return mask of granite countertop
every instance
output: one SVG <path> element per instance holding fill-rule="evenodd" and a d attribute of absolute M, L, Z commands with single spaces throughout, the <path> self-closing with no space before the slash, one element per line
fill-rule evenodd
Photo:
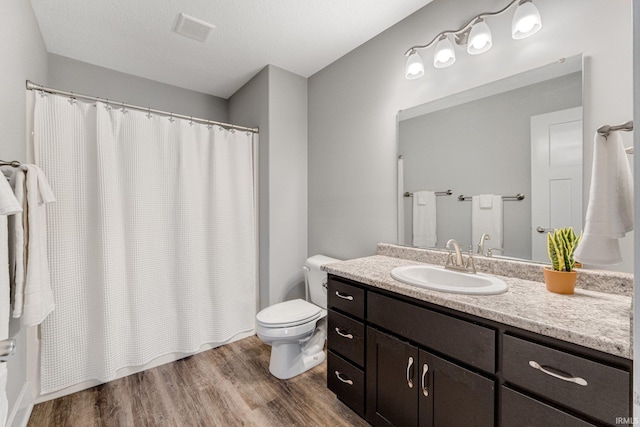
<path fill-rule="evenodd" d="M 544 283 L 512 277 L 498 276 L 508 284 L 509 290 L 503 294 L 478 296 L 447 293 L 417 287 L 397 281 L 391 277 L 390 272 L 394 267 L 421 264 L 420 262 L 383 255 L 377 255 L 324 265 L 322 268 L 329 273 L 403 295 L 523 329 L 629 359 L 632 359 L 631 318 L 632 297 L 577 288 L 574 295 L 561 295 L 547 291 Z"/>

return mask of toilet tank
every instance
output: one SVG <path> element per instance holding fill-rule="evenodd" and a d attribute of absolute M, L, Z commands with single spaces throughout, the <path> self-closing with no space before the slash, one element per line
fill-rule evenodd
<path fill-rule="evenodd" d="M 323 308 L 327 308 L 327 289 L 322 285 L 327 283 L 327 273 L 321 270 L 321 265 L 342 261 L 337 259 L 321 255 L 316 255 L 307 259 L 305 263 L 306 270 L 307 284 L 309 292 L 309 298 L 311 302 Z"/>

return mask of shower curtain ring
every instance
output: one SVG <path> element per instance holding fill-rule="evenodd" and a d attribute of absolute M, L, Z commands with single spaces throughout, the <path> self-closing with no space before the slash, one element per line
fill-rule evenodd
<path fill-rule="evenodd" d="M 146 115 L 148 119 L 151 119 L 152 118 L 152 114 L 150 112 L 150 107 L 148 107 L 148 114 Z"/>
<path fill-rule="evenodd" d="M 172 111 L 170 114 L 169 122 L 172 123 L 174 122 L 173 115 Z"/>

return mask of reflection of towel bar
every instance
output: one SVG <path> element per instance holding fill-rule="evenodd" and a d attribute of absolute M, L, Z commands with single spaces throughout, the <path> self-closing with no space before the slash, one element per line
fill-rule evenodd
<path fill-rule="evenodd" d="M 502 199 L 508 201 L 520 201 L 524 199 L 525 199 L 525 195 L 523 193 L 519 193 L 515 196 L 502 196 Z M 458 198 L 459 201 L 470 201 L 472 198 L 472 196 L 469 196 L 459 195 Z"/>
<path fill-rule="evenodd" d="M 436 192 L 435 191 L 436 196 L 447 196 L 452 195 L 452 190 L 446 190 L 448 191 Z M 413 197 L 413 193 L 411 192 L 405 192 L 404 195 L 404 197 Z"/>

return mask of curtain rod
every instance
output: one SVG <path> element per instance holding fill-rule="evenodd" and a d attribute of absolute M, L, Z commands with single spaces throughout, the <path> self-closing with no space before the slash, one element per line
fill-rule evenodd
<path fill-rule="evenodd" d="M 259 132 L 259 128 L 252 128 L 236 125 L 220 122 L 183 115 L 125 103 L 92 96 L 78 94 L 61 90 L 46 87 L 27 80 L 26 85 L 27 90 L 33 90 L 66 96 L 73 98 L 86 100 L 103 102 L 107 104 L 116 105 L 123 108 L 133 109 L 177 118 L 185 119 L 200 123 L 206 124 L 217 125 L 221 127 L 257 133 Z"/>

